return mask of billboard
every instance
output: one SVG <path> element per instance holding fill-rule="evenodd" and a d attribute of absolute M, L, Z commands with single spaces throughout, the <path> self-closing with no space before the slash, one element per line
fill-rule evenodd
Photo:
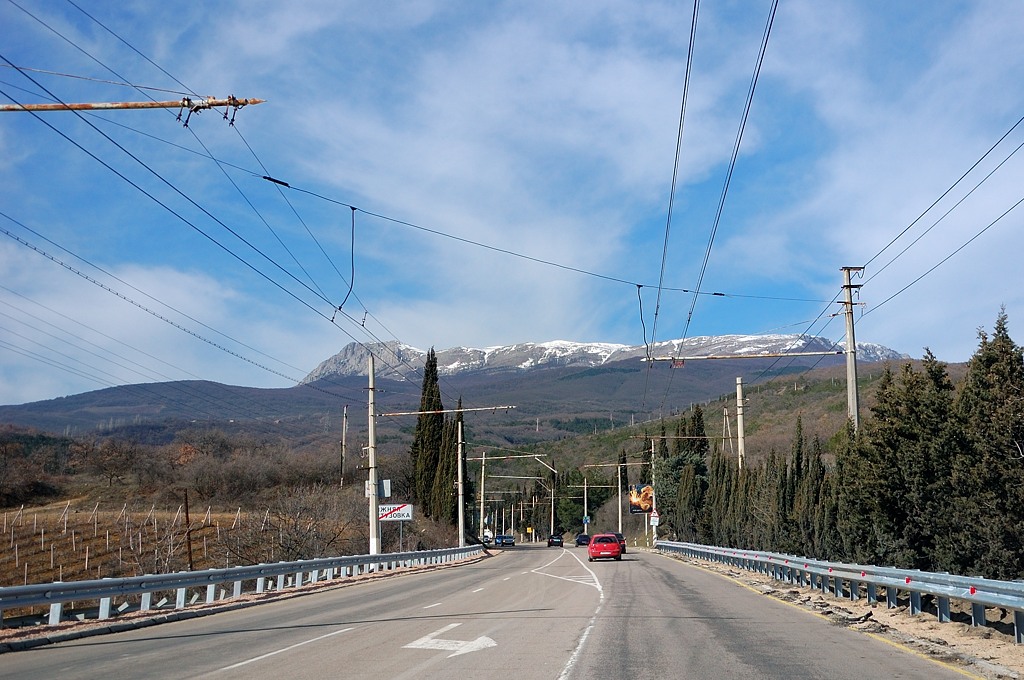
<path fill-rule="evenodd" d="M 636 484 L 628 486 L 629 512 L 633 514 L 650 513 L 654 508 L 654 488 L 649 484 Z"/>

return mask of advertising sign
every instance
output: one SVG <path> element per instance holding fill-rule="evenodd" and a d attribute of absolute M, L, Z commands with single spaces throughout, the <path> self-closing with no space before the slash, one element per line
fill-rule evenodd
<path fill-rule="evenodd" d="M 650 513 L 654 507 L 654 488 L 649 484 L 637 484 L 628 486 L 629 512 L 632 514 L 643 514 Z"/>
<path fill-rule="evenodd" d="M 411 521 L 414 506 L 410 504 L 381 504 L 378 509 L 379 521 Z"/>

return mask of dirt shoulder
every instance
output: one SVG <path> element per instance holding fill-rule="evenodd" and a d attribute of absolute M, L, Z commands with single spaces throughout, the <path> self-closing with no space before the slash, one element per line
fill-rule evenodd
<path fill-rule="evenodd" d="M 991 680 L 1024 679 L 1024 646 L 1014 643 L 1012 612 L 989 610 L 989 625 L 984 628 L 975 628 L 964 622 L 939 623 L 933 613 L 910 615 L 906 606 L 887 609 L 885 603 L 868 604 L 866 600 L 853 601 L 831 597 L 821 592 L 776 581 L 764 575 L 737 569 L 726 565 L 662 553 L 666 556 L 705 570 L 718 573 L 762 594 L 782 600 L 828 618 L 832 623 L 879 637 L 924 656 L 959 667 L 969 674 Z"/>

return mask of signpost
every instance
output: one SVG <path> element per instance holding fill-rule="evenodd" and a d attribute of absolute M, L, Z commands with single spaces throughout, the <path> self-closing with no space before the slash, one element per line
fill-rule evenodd
<path fill-rule="evenodd" d="M 378 521 L 396 521 L 400 522 L 399 550 L 403 550 L 404 534 L 404 522 L 412 520 L 414 506 L 410 504 L 380 504 L 378 507 Z"/>

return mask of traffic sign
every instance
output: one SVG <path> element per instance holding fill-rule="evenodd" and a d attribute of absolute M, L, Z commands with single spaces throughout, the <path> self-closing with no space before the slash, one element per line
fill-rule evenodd
<path fill-rule="evenodd" d="M 660 515 L 657 510 L 653 510 L 650 514 L 650 526 L 655 527 L 659 525 L 660 519 Z"/>
<path fill-rule="evenodd" d="M 382 504 L 378 506 L 379 521 L 411 521 L 414 506 L 410 504 Z"/>

